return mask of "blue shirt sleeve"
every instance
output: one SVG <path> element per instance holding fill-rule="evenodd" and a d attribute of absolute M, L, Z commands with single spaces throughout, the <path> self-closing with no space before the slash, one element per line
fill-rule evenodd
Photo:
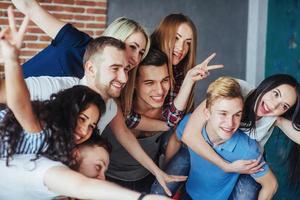
<path fill-rule="evenodd" d="M 72 76 L 80 78 L 83 77 L 84 70 L 83 69 L 83 58 L 86 48 L 88 44 L 92 39 L 89 35 L 75 28 L 70 24 L 66 24 L 58 33 L 54 40 L 53 40 L 49 46 L 44 49 L 32 58 L 23 64 L 23 72 L 25 78 L 32 76 Z"/>
<path fill-rule="evenodd" d="M 181 140 L 185 127 L 189 119 L 191 114 L 188 114 L 184 116 L 184 117 L 179 124 L 176 129 L 176 134 L 178 139 Z"/>
<path fill-rule="evenodd" d="M 263 153 L 260 150 L 258 143 L 254 140 L 249 138 L 248 143 L 249 141 L 249 149 L 245 149 L 245 151 L 246 155 L 244 159 L 257 159 Z M 264 170 L 259 172 L 250 175 L 254 178 L 258 178 L 263 176 L 270 170 L 268 164 L 266 163 L 265 163 L 262 168 Z M 261 162 L 264 162 L 264 158 L 263 159 L 262 157 Z"/>

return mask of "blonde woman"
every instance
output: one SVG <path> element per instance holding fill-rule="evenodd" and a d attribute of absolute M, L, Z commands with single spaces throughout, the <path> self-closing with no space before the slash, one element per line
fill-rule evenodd
<path fill-rule="evenodd" d="M 40 6 L 36 0 L 28 0 L 22 1 L 12 0 L 13 3 L 19 11 L 26 15 L 40 28 L 49 36 L 53 39 L 50 45 L 23 65 L 24 74 L 25 78 L 31 76 L 40 76 L 44 75 L 51 76 L 75 76 L 81 78 L 84 70 L 82 62 L 84 53 L 87 45 L 92 39 L 89 35 L 76 29 L 72 25 L 62 21 L 53 16 Z M 126 43 L 126 51 L 130 67 L 133 68 L 138 65 L 141 60 L 146 56 L 150 46 L 150 39 L 143 27 L 133 20 L 125 18 L 118 18 L 111 24 L 103 34 L 105 36 L 113 37 Z"/>

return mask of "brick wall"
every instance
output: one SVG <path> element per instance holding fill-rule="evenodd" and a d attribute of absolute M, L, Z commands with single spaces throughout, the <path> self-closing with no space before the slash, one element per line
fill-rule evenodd
<path fill-rule="evenodd" d="M 40 4 L 47 10 L 63 21 L 69 22 L 79 29 L 87 33 L 93 37 L 98 36 L 102 33 L 106 25 L 107 0 L 39 0 Z M 32 21 L 29 25 L 25 38 L 24 43 L 21 54 L 21 63 L 30 58 L 50 43 L 51 38 L 44 34 Z M 7 25 L 7 15 L 6 8 L 12 3 L 8 0 L 0 0 L 0 26 L 2 27 Z M 20 24 L 23 18 L 22 14 L 15 11 L 16 23 Z"/>

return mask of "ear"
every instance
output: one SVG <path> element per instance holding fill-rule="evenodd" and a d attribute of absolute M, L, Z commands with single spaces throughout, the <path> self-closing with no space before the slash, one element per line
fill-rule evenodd
<path fill-rule="evenodd" d="M 207 108 L 204 109 L 204 114 L 206 121 L 209 120 L 211 113 L 210 115 L 210 110 Z"/>
<path fill-rule="evenodd" d="M 96 69 L 92 61 L 88 60 L 85 64 L 84 66 L 85 74 L 89 76 L 95 77 L 96 75 Z"/>
<path fill-rule="evenodd" d="M 79 148 L 75 147 L 72 152 L 73 158 L 75 158 L 76 161 L 79 161 L 81 157 L 80 151 Z"/>

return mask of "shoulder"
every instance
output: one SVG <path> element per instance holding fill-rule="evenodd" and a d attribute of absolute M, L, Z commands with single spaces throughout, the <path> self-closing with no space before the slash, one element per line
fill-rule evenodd
<path fill-rule="evenodd" d="M 182 136 L 186 125 L 191 115 L 192 114 L 188 114 L 186 115 L 185 115 L 178 125 L 176 129 L 176 134 L 179 139 L 181 139 Z"/>

